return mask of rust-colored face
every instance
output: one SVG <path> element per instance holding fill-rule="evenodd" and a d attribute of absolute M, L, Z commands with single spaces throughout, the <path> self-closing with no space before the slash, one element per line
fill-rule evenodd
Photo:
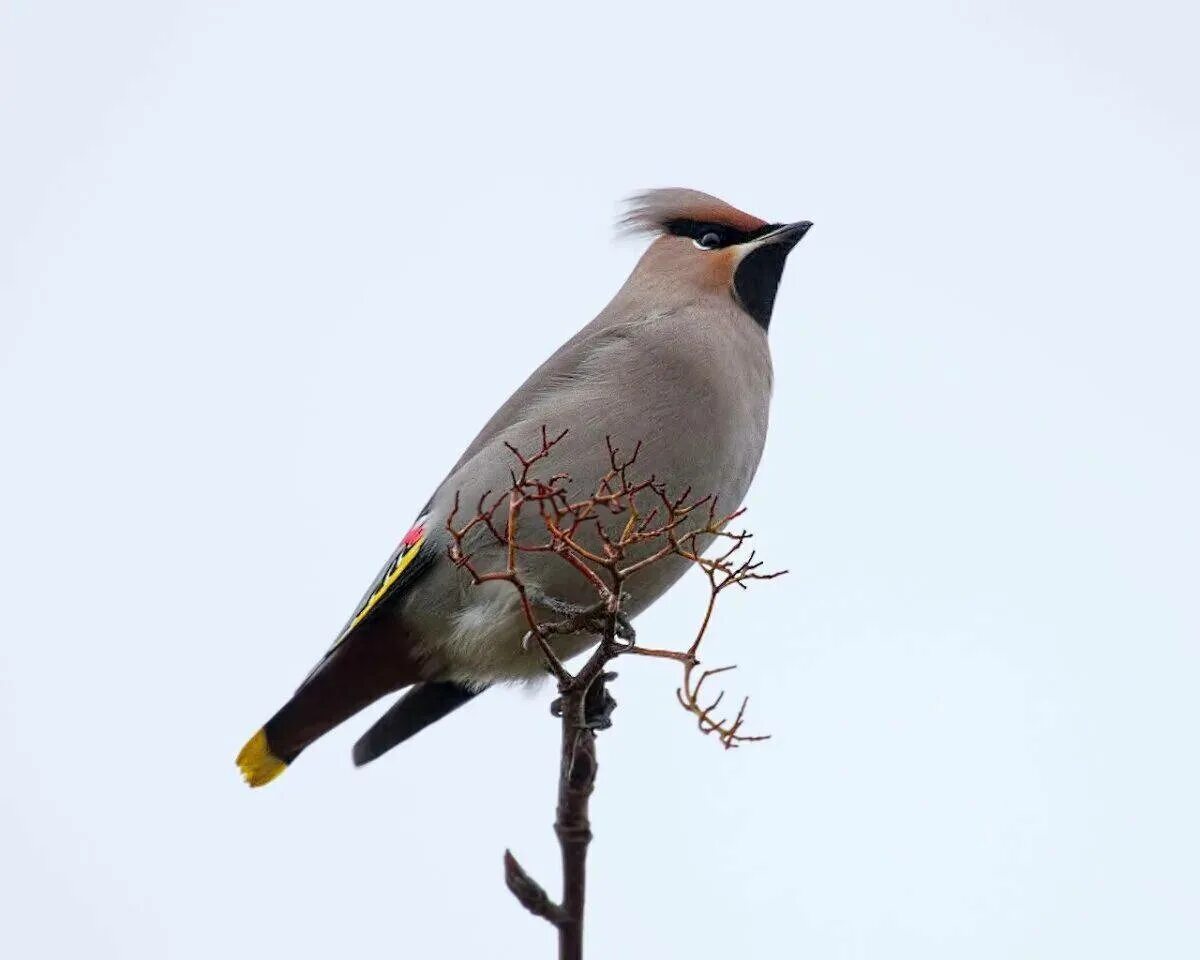
<path fill-rule="evenodd" d="M 684 280 L 706 292 L 723 292 L 731 289 L 741 253 L 733 247 L 704 250 L 697 248 L 692 239 L 666 234 L 656 239 L 647 254 L 655 269 L 667 271 L 676 278 Z"/>
<path fill-rule="evenodd" d="M 727 294 L 764 329 L 768 327 L 776 293 L 787 255 L 812 224 L 806 221 L 793 224 L 771 224 L 708 195 L 690 190 L 673 189 L 648 192 L 637 198 L 625 223 L 632 228 L 660 233 L 637 268 L 685 285 L 700 295 Z"/>

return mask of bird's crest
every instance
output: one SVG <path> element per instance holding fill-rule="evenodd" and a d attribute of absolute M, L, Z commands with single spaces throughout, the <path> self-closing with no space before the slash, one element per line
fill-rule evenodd
<path fill-rule="evenodd" d="M 719 224 L 744 232 L 755 232 L 766 226 L 766 222 L 706 193 L 684 188 L 660 188 L 636 194 L 628 199 L 626 212 L 619 222 L 623 232 L 634 234 L 671 232 L 672 225 L 684 222 Z"/>

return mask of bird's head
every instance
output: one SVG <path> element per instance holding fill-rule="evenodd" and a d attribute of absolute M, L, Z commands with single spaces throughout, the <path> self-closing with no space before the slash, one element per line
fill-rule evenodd
<path fill-rule="evenodd" d="M 635 270 L 630 282 L 662 298 L 728 296 L 764 330 L 768 328 L 777 291 L 788 254 L 812 226 L 811 222 L 770 223 L 742 211 L 708 194 L 686 188 L 655 189 L 633 196 L 622 224 L 628 232 L 653 234 L 657 236 Z"/>

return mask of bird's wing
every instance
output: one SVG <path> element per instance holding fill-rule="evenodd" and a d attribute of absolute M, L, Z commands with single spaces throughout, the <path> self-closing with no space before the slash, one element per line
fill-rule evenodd
<path fill-rule="evenodd" d="M 624 337 L 623 328 L 632 325 L 629 319 L 616 324 L 602 314 L 565 343 L 530 376 L 497 411 L 472 442 L 438 489 L 443 488 L 470 459 L 523 415 L 540 395 L 577 377 L 582 366 L 609 342 Z M 305 679 L 305 684 L 323 668 L 356 628 L 411 582 L 433 562 L 439 552 L 427 542 L 427 521 L 432 499 L 373 582 L 327 653 Z M 631 322 L 643 322 L 641 317 Z"/>
<path fill-rule="evenodd" d="M 325 666 L 341 646 L 361 624 L 378 611 L 386 601 L 396 596 L 434 561 L 437 550 L 428 544 L 428 516 L 423 512 L 405 535 L 375 578 L 330 648 L 301 684 L 302 688 Z"/>

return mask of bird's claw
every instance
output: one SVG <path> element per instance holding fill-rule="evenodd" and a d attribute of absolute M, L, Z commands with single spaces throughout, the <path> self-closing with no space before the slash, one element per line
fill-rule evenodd
<path fill-rule="evenodd" d="M 618 704 L 607 689 L 607 683 L 617 677 L 616 672 L 606 672 L 596 679 L 587 692 L 584 702 L 584 726 L 594 731 L 605 730 L 612 726 L 612 714 Z"/>
<path fill-rule="evenodd" d="M 607 683 L 617 677 L 616 672 L 605 672 L 593 682 L 584 699 L 583 710 L 582 728 L 596 731 L 608 729 L 612 726 L 612 714 L 619 703 L 608 692 Z M 561 719 L 563 714 L 564 696 L 559 696 L 550 703 L 551 716 Z"/>
<path fill-rule="evenodd" d="M 609 615 L 613 616 L 615 637 L 626 650 L 636 642 L 636 632 L 627 614 L 620 609 L 610 611 L 608 603 L 603 601 L 590 605 L 580 605 L 549 596 L 535 586 L 526 587 L 527 598 L 533 603 L 550 610 L 564 618 L 559 622 L 539 625 L 546 633 L 557 634 L 586 633 L 602 635 L 607 631 Z M 534 632 L 528 631 L 522 641 L 522 648 L 527 652 L 533 647 Z M 624 592 L 620 598 L 620 602 L 626 602 L 630 596 Z"/>

